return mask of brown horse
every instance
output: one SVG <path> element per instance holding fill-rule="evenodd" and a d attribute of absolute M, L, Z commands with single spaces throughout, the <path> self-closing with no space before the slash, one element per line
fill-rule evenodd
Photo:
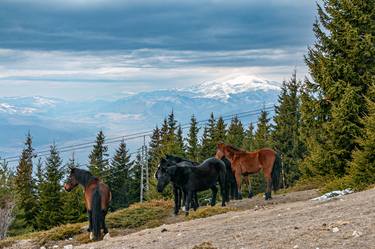
<path fill-rule="evenodd" d="M 108 186 L 90 173 L 88 171 L 76 168 L 70 168 L 70 174 L 67 183 L 64 184 L 64 189 L 69 192 L 75 187 L 79 184 L 83 186 L 84 190 L 84 196 L 86 209 L 88 213 L 89 219 L 89 226 L 88 230 L 90 233 L 90 239 L 99 240 L 101 233 L 101 228 L 103 228 L 103 233 L 107 235 L 108 231 L 105 222 L 105 217 L 107 213 L 109 204 L 111 200 L 111 193 Z"/>
<path fill-rule="evenodd" d="M 235 176 L 238 188 L 239 194 L 241 196 L 241 175 L 246 177 L 250 174 L 254 174 L 259 172 L 261 169 L 263 172 L 266 180 L 267 186 L 265 196 L 265 200 L 271 199 L 271 188 L 275 191 L 279 188 L 279 182 L 281 167 L 281 159 L 279 155 L 273 150 L 268 148 L 263 148 L 253 152 L 248 152 L 237 148 L 231 145 L 229 145 L 222 143 L 217 144 L 216 158 L 219 159 L 226 157 L 231 163 L 232 170 Z M 251 186 L 248 180 L 247 181 L 249 188 L 249 197 L 251 197 Z"/>

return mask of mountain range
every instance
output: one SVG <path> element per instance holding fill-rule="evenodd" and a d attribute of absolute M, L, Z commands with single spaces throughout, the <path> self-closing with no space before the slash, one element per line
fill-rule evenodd
<path fill-rule="evenodd" d="M 173 110 L 177 120 L 183 124 L 188 123 L 193 113 L 198 120 L 206 120 L 212 111 L 216 115 L 227 115 L 260 109 L 266 106 L 271 106 L 276 103 L 280 87 L 279 83 L 262 79 L 251 75 L 231 75 L 226 77 L 196 85 L 188 88 L 151 91 L 132 94 L 121 98 L 89 101 L 69 101 L 41 96 L 25 97 L 0 97 L 0 157 L 17 155 L 22 148 L 25 135 L 29 130 L 33 137 L 34 147 L 39 148 L 54 142 L 58 145 L 65 145 L 71 143 L 77 143 L 94 140 L 96 134 L 101 128 L 108 137 L 116 137 L 141 131 L 150 130 L 162 122 L 166 115 Z M 241 118 L 245 125 L 258 119 L 256 115 L 248 115 Z M 141 141 L 129 141 L 129 147 L 132 151 L 139 146 Z"/>

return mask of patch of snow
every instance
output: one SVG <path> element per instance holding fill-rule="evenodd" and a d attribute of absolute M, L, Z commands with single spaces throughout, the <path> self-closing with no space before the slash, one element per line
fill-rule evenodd
<path fill-rule="evenodd" d="M 33 97 L 34 103 L 35 104 L 39 106 L 46 106 L 53 107 L 55 106 L 57 102 L 56 101 L 52 99 L 39 96 L 35 96 Z"/>
<path fill-rule="evenodd" d="M 323 195 L 322 196 L 311 199 L 311 200 L 316 201 L 327 201 L 332 199 L 338 197 L 353 193 L 354 192 L 350 189 L 346 189 L 344 190 L 339 190 L 333 191 L 326 193 Z"/>
<path fill-rule="evenodd" d="M 236 94 L 249 91 L 264 90 L 262 91 L 275 90 L 280 90 L 280 86 L 277 82 L 270 81 L 251 75 L 231 75 L 212 81 L 205 82 L 199 85 L 191 87 L 185 90 L 193 92 L 199 95 L 199 97 L 212 98 L 219 98 L 225 100 L 229 99 L 231 94 Z"/>

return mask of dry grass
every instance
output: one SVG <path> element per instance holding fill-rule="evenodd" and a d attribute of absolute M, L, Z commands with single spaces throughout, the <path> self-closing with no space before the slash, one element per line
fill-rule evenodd
<path fill-rule="evenodd" d="M 204 242 L 199 245 L 194 246 L 192 249 L 217 249 L 217 248 L 213 246 L 211 242 Z"/>
<path fill-rule="evenodd" d="M 190 214 L 187 217 L 187 219 L 191 220 L 193 219 L 204 218 L 220 214 L 226 213 L 232 211 L 238 211 L 238 209 L 236 208 L 230 207 L 212 206 L 214 207 L 208 206 L 204 207 L 200 207 L 197 211 L 188 213 Z"/>

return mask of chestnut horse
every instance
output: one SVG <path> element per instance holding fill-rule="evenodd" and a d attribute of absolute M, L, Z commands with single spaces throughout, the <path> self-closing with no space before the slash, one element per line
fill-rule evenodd
<path fill-rule="evenodd" d="M 281 159 L 279 155 L 273 150 L 269 148 L 263 148 L 253 152 L 248 152 L 244 150 L 236 148 L 236 147 L 222 143 L 217 144 L 216 158 L 219 159 L 226 157 L 231 163 L 232 170 L 235 176 L 238 188 L 239 194 L 241 197 L 241 177 L 242 175 L 246 177 L 250 174 L 254 174 L 262 170 L 267 184 L 265 196 L 265 200 L 271 199 L 271 189 L 273 188 L 274 191 L 278 190 L 279 186 L 279 182 L 281 167 Z M 247 178 L 247 182 L 249 187 L 249 197 L 251 197 L 251 185 Z"/>
<path fill-rule="evenodd" d="M 70 174 L 67 181 L 64 185 L 64 189 L 69 192 L 79 184 L 83 186 L 84 190 L 84 196 L 86 209 L 88 213 L 89 219 L 89 226 L 88 230 L 90 233 L 90 239 L 99 240 L 101 233 L 101 228 L 103 229 L 103 233 L 107 235 L 108 231 L 105 222 L 105 217 L 107 213 L 109 204 L 111 200 L 111 193 L 108 186 L 102 182 L 98 178 L 94 176 L 88 171 L 76 168 L 70 168 Z"/>

